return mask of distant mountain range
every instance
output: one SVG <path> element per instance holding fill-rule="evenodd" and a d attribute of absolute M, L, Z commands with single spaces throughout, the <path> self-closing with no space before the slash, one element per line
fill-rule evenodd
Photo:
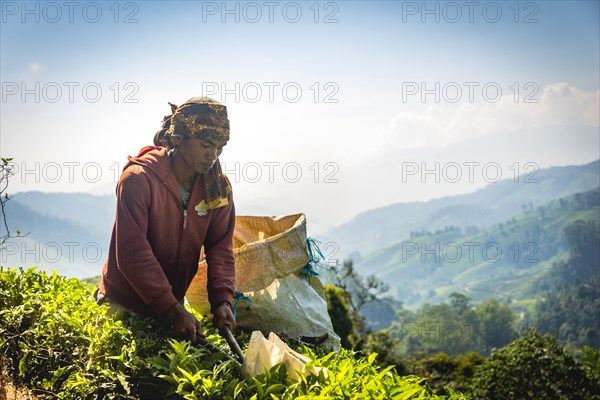
<path fill-rule="evenodd" d="M 525 182 L 522 176 L 518 183 L 512 178 L 492 183 L 472 193 L 440 198 L 424 202 L 397 203 L 389 206 L 366 211 L 356 216 L 350 221 L 324 233 L 318 237 L 322 242 L 335 244 L 338 251 L 335 257 L 341 259 L 350 257 L 357 259 L 377 250 L 409 238 L 410 233 L 423 230 L 434 231 L 450 226 L 458 227 L 463 230 L 487 227 L 527 210 L 556 199 L 596 188 L 600 185 L 600 159 L 588 164 L 577 166 L 555 167 L 540 170 L 532 177 L 537 183 Z"/>
<path fill-rule="evenodd" d="M 81 193 L 58 193 L 24 192 L 14 195 L 6 204 L 6 211 L 11 231 L 18 230 L 29 235 L 25 239 L 15 238 L 6 243 L 6 248 L 0 258 L 0 264 L 7 266 L 20 266 L 27 267 L 37 265 L 40 269 L 47 270 L 56 269 L 58 273 L 69 276 L 80 277 L 99 275 L 106 259 L 111 230 L 114 222 L 115 206 L 114 196 L 97 196 Z"/>
<path fill-rule="evenodd" d="M 592 190 L 600 185 L 600 160 L 585 165 L 549 168 L 540 170 L 535 175 L 536 183 L 525 183 L 521 180 L 516 184 L 511 178 L 491 184 L 473 193 L 446 197 L 423 202 L 400 203 L 363 212 L 347 223 L 330 230 L 317 237 L 324 245 L 325 254 L 333 258 L 343 259 L 351 255 L 358 263 L 359 270 L 366 274 L 374 272 L 390 274 L 385 264 L 375 260 L 395 245 L 423 231 L 434 232 L 449 227 L 460 228 L 460 235 L 473 235 L 513 216 L 529 213 L 541 205 L 580 192 Z M 11 229 L 30 233 L 26 239 L 15 239 L 0 257 L 0 264 L 7 266 L 26 266 L 37 265 L 46 270 L 54 268 L 60 273 L 70 276 L 83 277 L 98 275 L 105 260 L 115 213 L 115 195 L 94 195 L 82 193 L 59 193 L 23 192 L 16 194 L 7 204 L 7 213 Z M 248 205 L 245 209 L 257 211 L 262 208 Z"/>
<path fill-rule="evenodd" d="M 535 207 L 531 207 L 500 222 L 481 229 L 472 227 L 469 233 L 455 227 L 449 227 L 436 231 L 413 232 L 411 237 L 375 251 L 358 261 L 355 268 L 363 274 L 374 274 L 389 285 L 391 294 L 409 308 L 415 308 L 425 303 L 438 303 L 446 300 L 452 292 L 464 293 L 476 302 L 489 297 L 515 301 L 514 305 L 527 308 L 536 297 L 544 295 L 536 283 L 548 272 L 554 263 L 567 260 L 569 256 L 569 249 L 563 233 L 565 227 L 577 220 L 600 222 L 600 188 L 559 198 Z"/>

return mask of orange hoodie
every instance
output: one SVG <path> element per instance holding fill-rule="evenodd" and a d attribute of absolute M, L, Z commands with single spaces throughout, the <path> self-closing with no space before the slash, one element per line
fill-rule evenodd
<path fill-rule="evenodd" d="M 234 295 L 235 269 L 232 242 L 235 220 L 235 211 L 232 196 L 228 196 L 229 205 L 209 210 L 201 215 L 193 209 L 205 198 L 202 174 L 198 176 L 191 193 L 187 208 L 183 207 L 178 184 L 171 170 L 166 148 L 148 146 L 142 149 L 137 157 L 129 157 L 116 189 L 117 203 L 116 216 L 111 238 L 108 259 L 104 266 L 100 292 L 127 308 L 143 314 L 159 315 L 178 302 L 182 303 L 186 292 L 197 270 L 202 245 L 204 246 L 208 267 L 208 292 L 212 311 L 223 301 L 231 302 Z"/>

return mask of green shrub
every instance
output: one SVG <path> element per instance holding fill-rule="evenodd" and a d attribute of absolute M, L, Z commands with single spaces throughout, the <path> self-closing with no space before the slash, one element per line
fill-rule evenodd
<path fill-rule="evenodd" d="M 553 336 L 541 336 L 534 330 L 530 330 L 522 337 L 496 352 L 477 369 L 473 383 L 473 398 L 480 399 L 503 399 L 507 400 L 516 399 L 570 399 L 574 400 L 587 399 L 600 399 L 600 383 L 587 370 L 562 348 L 558 344 Z"/>
<path fill-rule="evenodd" d="M 107 307 L 97 305 L 92 298 L 92 288 L 80 281 L 33 270 L 8 270 L 0 268 L 0 356 L 5 360 L 11 379 L 32 388 L 39 398 L 82 399 L 128 398 L 245 399 L 294 399 L 311 398 L 334 399 L 340 398 L 355 399 L 389 398 L 408 399 L 464 399 L 449 388 L 443 397 L 435 396 L 423 379 L 413 376 L 402 377 L 395 373 L 392 366 L 383 369 L 375 364 L 376 355 L 357 359 L 352 351 L 324 354 L 314 352 L 307 348 L 298 349 L 312 359 L 311 364 L 328 368 L 328 375 L 310 376 L 299 382 L 290 380 L 284 367 L 275 367 L 250 381 L 242 379 L 240 366 L 233 361 L 221 338 L 210 334 L 207 339 L 222 351 L 212 352 L 205 348 L 192 346 L 189 342 L 171 339 L 174 330 L 168 321 L 130 316 L 120 321 L 106 314 Z M 237 334 L 242 347 L 247 346 L 248 335 Z M 208 332 L 206 319 L 202 323 Z"/>
<path fill-rule="evenodd" d="M 460 391 L 467 391 L 470 386 L 476 370 L 486 359 L 474 351 L 469 353 L 460 355 L 453 358 L 444 353 L 429 354 L 425 353 L 420 353 L 414 354 L 408 359 L 404 361 L 408 371 L 414 374 L 428 379 L 428 383 L 436 394 L 444 393 L 446 385 L 452 387 Z"/>
<path fill-rule="evenodd" d="M 128 321 L 116 320 L 106 315 L 106 306 L 98 306 L 92 298 L 92 290 L 76 279 L 66 279 L 55 274 L 49 275 L 30 269 L 25 271 L 0 270 L 0 353 L 5 359 L 14 380 L 32 386 L 40 396 L 64 398 L 128 398 L 136 398 L 134 381 L 141 381 L 148 371 L 140 354 L 152 351 L 161 345 L 160 329 L 148 329 L 153 321 L 140 319 Z"/>

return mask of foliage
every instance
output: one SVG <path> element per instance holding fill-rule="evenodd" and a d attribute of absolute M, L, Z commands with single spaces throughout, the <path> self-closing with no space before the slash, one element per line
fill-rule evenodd
<path fill-rule="evenodd" d="M 569 277 L 575 282 L 578 280 L 582 282 L 586 282 L 592 277 L 598 274 L 598 268 L 600 265 L 600 225 L 594 221 L 589 221 L 577 220 L 564 229 L 564 233 L 570 248 L 570 258 L 569 263 L 572 269 L 572 275 Z"/>
<path fill-rule="evenodd" d="M 99 283 L 100 284 L 102 278 L 101 274 L 96 276 L 80 279 L 80 281 L 89 285 L 92 287 L 98 287 Z"/>
<path fill-rule="evenodd" d="M 600 314 L 600 277 L 596 277 L 588 283 L 572 286 L 564 285 L 559 291 L 552 291 L 548 293 L 545 300 L 539 302 L 536 306 L 536 327 L 542 333 L 551 333 L 569 348 L 580 347 L 585 345 L 600 348 L 600 334 L 597 328 L 598 318 Z"/>
<path fill-rule="evenodd" d="M 0 212 L 1 216 L 0 229 L 0 248 L 2 250 L 7 240 L 17 237 L 24 237 L 28 234 L 22 235 L 18 229 L 14 235 L 10 233 L 6 215 L 6 204 L 11 198 L 6 191 L 7 190 L 10 178 L 15 172 L 13 171 L 14 167 L 12 163 L 13 158 L 0 158 Z"/>
<path fill-rule="evenodd" d="M 365 278 L 355 270 L 352 260 L 346 260 L 340 269 L 333 269 L 335 284 L 334 289 L 330 289 L 328 301 L 328 312 L 338 325 L 338 329 L 342 329 L 340 336 L 344 335 L 346 339 L 344 345 L 348 348 L 352 348 L 356 350 L 363 350 L 367 343 L 372 332 L 369 328 L 361 311 L 366 306 L 380 300 L 382 295 L 387 291 L 387 285 L 372 274 Z M 347 319 L 351 322 L 351 332 L 346 334 L 348 327 Z"/>
<path fill-rule="evenodd" d="M 424 380 L 415 376 L 402 377 L 392 372 L 393 366 L 382 369 L 375 365 L 375 353 L 367 358 L 355 358 L 355 354 L 349 350 L 342 349 L 338 355 L 331 353 L 319 358 L 309 349 L 305 348 L 305 354 L 313 360 L 309 364 L 327 368 L 327 374 L 321 373 L 317 376 L 310 375 L 298 382 L 291 380 L 287 375 L 283 366 L 277 366 L 259 376 L 247 381 L 229 377 L 227 369 L 223 364 L 212 367 L 214 372 L 210 379 L 205 378 L 208 373 L 207 366 L 199 362 L 202 358 L 198 353 L 199 349 L 194 349 L 186 343 L 179 343 L 172 341 L 174 352 L 169 357 L 169 362 L 161 361 L 158 365 L 163 372 L 162 377 L 172 383 L 176 393 L 187 399 L 213 398 L 218 399 L 306 399 L 310 398 L 331 399 L 345 398 L 350 399 L 395 398 L 403 399 L 432 398 L 464 399 L 464 397 L 447 388 L 443 397 L 434 395 L 428 385 L 424 384 Z"/>
<path fill-rule="evenodd" d="M 407 307 L 416 308 L 428 303 L 433 304 L 443 302 L 452 291 L 467 294 L 477 303 L 491 297 L 526 301 L 544 294 L 549 289 L 538 284 L 540 277 L 550 269 L 553 262 L 565 261 L 573 251 L 569 242 L 576 242 L 588 247 L 585 243 L 599 243 L 592 235 L 584 235 L 585 230 L 590 231 L 600 217 L 600 190 L 596 189 L 586 192 L 539 204 L 532 210 L 519 214 L 515 211 L 506 214 L 503 220 L 496 220 L 494 225 L 483 223 L 485 218 L 476 217 L 479 231 L 450 229 L 436 233 L 414 232 L 411 239 L 407 233 L 390 237 L 389 232 L 381 230 L 378 237 L 379 241 L 397 241 L 387 246 L 379 245 L 375 251 L 365 254 L 355 268 L 362 273 L 373 273 L 388 285 L 392 294 Z M 563 230 L 577 220 L 588 221 L 578 231 L 578 235 L 570 235 Z M 435 223 L 433 218 L 411 226 L 434 231 Z M 592 270 L 585 270 L 583 265 L 571 279 L 591 274 Z M 599 267 L 597 263 L 588 265 Z"/>
<path fill-rule="evenodd" d="M 340 398 L 356 399 L 385 398 L 413 399 L 465 398 L 446 388 L 443 397 L 435 395 L 422 377 L 397 375 L 392 366 L 382 368 L 375 363 L 376 353 L 364 359 L 348 349 L 338 353 L 318 354 L 307 348 L 299 349 L 311 359 L 312 364 L 327 368 L 328 374 L 311 375 L 298 382 L 291 380 L 282 366 L 276 367 L 253 379 L 243 380 L 239 367 L 222 348 L 224 341 L 215 335 L 208 335 L 209 341 L 222 350 L 213 353 L 204 347 L 194 347 L 188 342 L 168 338 L 173 332 L 172 326 L 165 321 L 131 315 L 123 320 L 117 320 L 106 314 L 107 308 L 94 303 L 91 288 L 77 280 L 30 270 L 0 270 L 0 356 L 7 360 L 8 373 L 15 382 L 32 387 L 39 398 L 85 399 L 99 398 L 273 399 Z M 239 335 L 241 346 L 247 345 L 247 336 Z"/>
<path fill-rule="evenodd" d="M 576 352 L 584 346 L 600 347 L 600 335 L 597 328 L 597 317 L 600 313 L 600 250 L 600 226 L 594 221 L 575 220 L 563 229 L 563 235 L 569 245 L 568 258 L 553 263 L 552 268 L 535 281 L 534 287 L 543 298 L 537 300 L 531 319 L 540 333 L 553 335 L 568 349 Z M 562 199 L 561 204 L 563 208 L 590 209 L 595 203 L 596 210 L 600 201 L 600 192 L 595 190 L 587 193 L 579 193 L 569 200 Z"/>
<path fill-rule="evenodd" d="M 450 304 L 425 305 L 415 314 L 408 311 L 398 314 L 398 321 L 394 322 L 390 331 L 393 337 L 399 338 L 404 354 L 424 352 L 430 354 L 443 352 L 451 356 L 462 354 L 475 351 L 488 356 L 492 349 L 503 347 L 518 337 L 514 327 L 517 317 L 514 311 L 505 303 L 501 303 L 494 299 L 489 299 L 476 306 L 472 305 L 469 298 L 459 293 L 451 293 L 450 298 Z"/>
<path fill-rule="evenodd" d="M 477 316 L 478 326 L 477 336 L 478 344 L 477 349 L 483 354 L 488 355 L 494 350 L 505 346 L 514 340 L 518 334 L 515 329 L 515 324 L 517 320 L 517 316 L 507 303 L 502 303 L 497 300 L 492 298 L 484 301 L 475 308 L 475 312 Z"/>
<path fill-rule="evenodd" d="M 594 221 L 589 221 L 577 220 L 567 226 L 563 231 L 564 236 L 569 245 L 569 259 L 555 264 L 554 264 L 550 271 L 537 282 L 537 286 L 544 291 L 557 289 L 566 284 L 574 284 L 585 283 L 599 274 L 600 258 L 600 226 Z M 587 199 L 590 195 L 585 195 L 582 199 Z"/>
<path fill-rule="evenodd" d="M 555 338 L 551 336 L 541 336 L 533 330 L 529 330 L 525 335 L 504 348 L 497 351 L 477 369 L 473 382 L 472 397 L 478 399 L 574 399 L 600 399 L 600 382 L 593 377 L 585 368 L 559 346 Z"/>
<path fill-rule="evenodd" d="M 548 290 L 547 297 L 536 304 L 536 321 L 537 329 L 542 333 L 551 333 L 569 348 L 580 348 L 585 345 L 600 348 L 600 335 L 597 328 L 597 317 L 600 313 L 600 277 L 598 276 L 600 263 L 600 226 L 593 221 L 586 222 L 578 220 L 564 228 L 564 234 L 570 246 L 570 256 L 568 260 L 555 265 L 550 272 L 542 279 L 540 284 Z M 595 199 L 590 199 L 590 194 L 578 196 L 580 204 L 586 204 Z"/>
<path fill-rule="evenodd" d="M 361 314 L 365 317 L 365 322 L 370 329 L 375 330 L 385 329 L 389 328 L 394 320 L 396 320 L 396 312 L 402 312 L 402 303 L 390 297 L 383 297 L 365 305 L 361 310 Z"/>
<path fill-rule="evenodd" d="M 582 350 L 581 362 L 585 369 L 586 367 L 593 378 L 594 377 L 600 383 L 600 350 L 586 346 Z"/>
<path fill-rule="evenodd" d="M 467 392 L 471 384 L 471 382 L 476 370 L 486 359 L 474 351 L 452 358 L 445 353 L 428 354 L 422 353 L 416 353 L 404 361 L 409 373 L 427 378 L 430 385 L 435 393 L 442 393 L 445 386 L 449 386 L 463 392 Z"/>
<path fill-rule="evenodd" d="M 388 286 L 384 282 L 373 275 L 370 275 L 365 278 L 356 271 L 351 260 L 345 260 L 340 270 L 335 269 L 335 285 L 344 290 L 348 295 L 346 301 L 352 312 L 360 312 L 364 305 L 374 302 L 384 293 L 388 290 Z"/>
<path fill-rule="evenodd" d="M 367 356 L 374 354 L 379 354 L 378 362 L 385 367 L 392 366 L 397 373 L 402 374 L 406 374 L 406 370 L 403 365 L 400 353 L 400 341 L 396 338 L 392 338 L 389 331 L 384 329 L 376 331 L 370 331 L 366 326 L 364 318 L 361 313 L 355 312 L 351 312 L 347 305 L 348 299 L 352 296 L 345 290 L 332 285 L 326 285 L 325 288 L 328 307 L 328 312 L 330 316 L 334 330 L 340 337 L 342 346 L 347 349 L 351 348 L 355 350 L 360 354 Z"/>
<path fill-rule="evenodd" d="M 349 340 L 353 328 L 351 319 L 349 315 L 349 310 L 345 301 L 346 294 L 343 290 L 333 285 L 327 284 L 329 285 L 325 285 L 325 291 L 329 313 L 332 323 L 333 329 L 340 338 L 342 347 L 351 348 L 350 338 Z"/>
<path fill-rule="evenodd" d="M 69 279 L 53 274 L 38 273 L 33 269 L 22 271 L 0 269 L 0 353 L 8 362 L 9 370 L 16 381 L 34 387 L 41 396 L 64 398 L 85 398 L 89 397 L 110 398 L 137 398 L 133 394 L 141 392 L 135 387 L 151 374 L 144 362 L 144 355 L 154 352 L 164 341 L 161 335 L 169 330 L 147 319 L 131 318 L 127 321 L 116 320 L 106 315 L 106 306 L 98 306 L 93 299 L 89 288 L 74 278 Z"/>
<path fill-rule="evenodd" d="M 361 348 L 361 353 L 367 355 L 374 354 L 378 354 L 378 361 L 383 367 L 393 366 L 397 373 L 402 374 L 407 374 L 408 372 L 404 365 L 403 358 L 400 352 L 399 339 L 391 337 L 389 330 L 385 329 L 369 333 L 362 349 Z"/>

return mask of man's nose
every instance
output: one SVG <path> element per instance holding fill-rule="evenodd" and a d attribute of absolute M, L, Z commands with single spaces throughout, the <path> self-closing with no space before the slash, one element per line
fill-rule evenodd
<path fill-rule="evenodd" d="M 214 148 L 209 151 L 207 156 L 210 162 L 215 162 L 218 157 L 218 152 L 217 148 Z"/>

